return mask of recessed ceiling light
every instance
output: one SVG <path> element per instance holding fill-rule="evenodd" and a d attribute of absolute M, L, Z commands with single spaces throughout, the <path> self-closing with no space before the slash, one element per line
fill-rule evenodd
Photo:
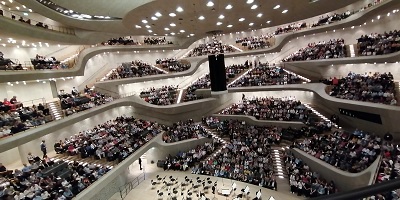
<path fill-rule="evenodd" d="M 268 25 L 271 21 L 270 20 L 265 23 L 268 23 Z"/>
<path fill-rule="evenodd" d="M 224 8 L 228 10 L 233 8 L 234 7 L 230 4 L 229 4 Z"/>
<path fill-rule="evenodd" d="M 142 23 L 148 23 L 148 21 L 146 20 L 142 20 Z"/>
<path fill-rule="evenodd" d="M 203 16 L 199 16 L 198 20 L 199 19 L 200 20 L 204 20 L 206 18 Z"/>
<path fill-rule="evenodd" d="M 183 12 L 183 8 L 181 7 L 177 7 L 176 11 L 179 12 Z"/>
<path fill-rule="evenodd" d="M 196 34 L 191 33 L 193 34 L 190 34 L 190 36 L 194 36 Z"/>
<path fill-rule="evenodd" d="M 153 20 L 158 20 L 158 18 L 153 16 L 153 17 L 150 18 Z"/>
<path fill-rule="evenodd" d="M 246 4 L 247 2 L 247 4 L 251 4 L 255 1 L 253 0 L 247 0 Z"/>
<path fill-rule="evenodd" d="M 256 5 L 253 5 L 252 4 L 251 9 L 255 9 L 259 6 Z"/>
<path fill-rule="evenodd" d="M 152 27 L 149 25 L 144 26 L 147 28 L 148 28 Z"/>
<path fill-rule="evenodd" d="M 170 26 L 175 27 L 177 25 L 175 23 L 171 23 Z"/>
<path fill-rule="evenodd" d="M 169 16 L 171 17 L 175 17 L 177 15 L 174 13 L 170 13 Z"/>
<path fill-rule="evenodd" d="M 141 26 L 137 25 L 134 26 L 137 28 L 141 28 Z"/>
<path fill-rule="evenodd" d="M 277 9 L 280 8 L 280 5 L 276 5 L 273 9 Z"/>
<path fill-rule="evenodd" d="M 186 31 L 184 30 L 180 30 L 181 33 L 184 33 Z"/>
<path fill-rule="evenodd" d="M 214 3 L 211 1 L 210 1 L 206 4 L 209 8 L 210 7 L 214 6 Z"/>
<path fill-rule="evenodd" d="M 229 25 L 226 27 L 230 28 L 234 25 L 229 24 L 231 25 Z"/>
<path fill-rule="evenodd" d="M 148 30 L 149 34 L 150 33 L 154 32 L 152 30 Z"/>
<path fill-rule="evenodd" d="M 255 24 L 253 23 L 249 23 L 249 26 L 253 26 Z"/>
<path fill-rule="evenodd" d="M 216 25 L 218 25 L 218 26 L 223 24 L 221 23 L 223 22 L 217 22 Z"/>
<path fill-rule="evenodd" d="M 258 17 L 262 17 L 262 15 L 264 14 L 260 13 L 256 16 Z"/>
<path fill-rule="evenodd" d="M 287 13 L 288 12 L 287 8 L 286 10 L 283 10 L 282 13 Z"/>
<path fill-rule="evenodd" d="M 32 9 L 27 9 L 30 11 L 28 12 L 33 12 Z"/>
<path fill-rule="evenodd" d="M 218 18 L 220 19 L 224 19 L 225 16 L 221 14 Z"/>
<path fill-rule="evenodd" d="M 245 18 L 240 18 L 239 21 L 241 22 L 245 20 Z"/>
<path fill-rule="evenodd" d="M 156 12 L 155 15 L 157 17 L 161 17 L 163 15 L 159 12 Z"/>
<path fill-rule="evenodd" d="M 167 31 L 170 30 L 170 29 L 166 27 L 166 28 L 163 29 Z"/>
<path fill-rule="evenodd" d="M 169 34 L 174 35 L 176 34 L 173 32 Z"/>

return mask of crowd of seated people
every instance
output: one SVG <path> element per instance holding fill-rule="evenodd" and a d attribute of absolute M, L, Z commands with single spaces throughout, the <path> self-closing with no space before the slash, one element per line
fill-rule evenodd
<path fill-rule="evenodd" d="M 6 97 L 3 102 L 0 102 L 0 138 L 15 134 L 26 130 L 30 128 L 39 126 L 54 120 L 50 113 L 48 108 L 47 108 L 42 104 L 37 105 L 39 106 L 34 105 L 30 107 L 24 107 L 21 102 L 17 101 L 16 96 L 15 96 L 9 100 Z"/>
<path fill-rule="evenodd" d="M 34 69 L 64 69 L 69 67 L 64 64 L 63 64 L 54 57 L 48 58 L 44 57 L 46 56 L 41 56 L 37 54 L 35 57 L 36 58 L 31 59 L 31 62 L 34 67 Z"/>
<path fill-rule="evenodd" d="M 400 177 L 400 148 L 396 145 L 391 142 L 387 141 L 383 141 L 382 148 L 381 148 L 383 151 L 382 158 L 376 177 L 375 183 L 379 183 L 390 180 L 396 179 Z M 378 200 L 381 199 L 399 199 L 400 197 L 400 196 L 397 191 L 392 191 L 384 193 L 383 193 L 372 196 L 370 199 Z"/>
<path fill-rule="evenodd" d="M 173 85 L 169 86 L 163 86 L 160 88 L 150 88 L 141 92 L 140 97 L 150 104 L 159 105 L 170 105 L 175 103 L 177 95 L 177 86 L 171 86 Z"/>
<path fill-rule="evenodd" d="M 305 22 L 302 22 L 298 23 L 293 23 L 282 27 L 278 27 L 274 34 L 277 35 L 286 33 L 291 32 L 297 31 L 303 29 L 303 28 L 307 28 L 307 24 Z"/>
<path fill-rule="evenodd" d="M 222 43 L 222 41 L 218 41 L 214 36 L 212 39 L 212 41 L 202 44 L 196 47 L 192 50 L 190 52 L 187 56 L 188 57 L 203 56 L 211 54 L 235 52 L 236 50 L 230 46 Z"/>
<path fill-rule="evenodd" d="M 296 120 L 303 121 L 307 121 L 309 113 L 309 110 L 299 101 L 294 97 L 275 98 L 273 97 L 255 97 L 251 98 L 243 98 L 242 101 L 222 110 L 220 114 L 231 115 L 243 115 L 252 116 L 259 120 L 267 120 L 290 121 Z"/>
<path fill-rule="evenodd" d="M 161 59 L 158 59 L 156 60 L 156 64 L 173 72 L 180 72 L 188 70 L 191 66 L 192 65 L 188 62 L 183 62 L 180 60 L 175 59 L 177 58 L 165 58 Z"/>
<path fill-rule="evenodd" d="M 163 141 L 167 143 L 171 143 L 189 139 L 193 139 L 203 137 L 207 137 L 210 135 L 209 134 L 205 128 L 201 125 L 194 122 L 193 119 L 189 119 L 189 120 L 177 122 L 172 125 L 174 126 L 169 127 L 169 126 L 164 128 L 163 139 Z"/>
<path fill-rule="evenodd" d="M 280 130 L 276 127 L 264 127 L 247 125 L 241 121 L 233 120 L 224 126 L 222 130 L 216 130 L 219 132 L 230 132 L 230 140 L 222 150 L 207 160 L 202 162 L 193 168 L 192 173 L 201 174 L 212 176 L 227 178 L 260 186 L 275 190 L 277 190 L 277 184 L 273 170 L 271 145 L 280 143 Z"/>
<path fill-rule="evenodd" d="M 202 99 L 202 97 L 195 94 L 196 89 L 207 89 L 211 87 L 211 82 L 209 73 L 205 75 L 197 80 L 187 88 L 186 93 L 183 99 L 184 102 L 191 101 L 199 99 Z M 236 64 L 230 65 L 225 68 L 226 74 L 226 78 L 227 82 L 229 82 L 235 78 L 237 76 L 245 71 L 249 69 L 253 66 L 253 63 L 247 60 L 244 64 Z"/>
<path fill-rule="evenodd" d="M 108 167 L 91 164 L 85 164 L 76 162 L 67 163 L 63 161 L 57 161 L 50 159 L 46 156 L 42 159 L 29 153 L 28 159 L 31 159 L 29 165 L 25 163 L 22 169 L 9 170 L 0 163 L 0 182 L 2 183 L 0 186 L 0 199 L 9 200 L 25 200 L 30 199 L 34 200 L 71 199 L 82 191 L 110 170 Z"/>
<path fill-rule="evenodd" d="M 194 148 L 186 152 L 178 151 L 177 155 L 173 156 L 169 155 L 164 162 L 164 167 L 163 165 L 164 170 L 176 170 L 185 171 L 189 169 L 194 167 L 196 163 L 200 162 L 208 156 L 211 155 L 220 144 L 220 142 L 219 141 L 214 139 L 212 142 L 207 142 L 203 145 L 198 145 Z"/>
<path fill-rule="evenodd" d="M 324 15 L 319 18 L 317 23 L 315 23 L 311 26 L 314 27 L 316 27 L 326 25 L 328 25 L 335 22 L 340 21 L 347 18 L 353 14 L 353 13 L 348 10 L 348 11 L 345 12 L 341 14 L 333 13 L 335 14 L 329 15 L 329 14 L 325 16 Z"/>
<path fill-rule="evenodd" d="M 278 85 L 293 84 L 300 83 L 300 78 L 295 74 L 287 73 L 280 67 L 273 65 L 271 66 L 267 63 L 260 63 L 248 73 L 232 84 L 228 87 L 244 87 L 259 86 Z"/>
<path fill-rule="evenodd" d="M 294 146 L 317 158 L 318 158 L 344 171 L 347 171 L 351 173 L 357 173 L 362 171 L 369 167 L 376 159 L 381 152 L 382 139 L 379 137 L 356 129 L 352 134 L 344 131 L 336 131 L 328 135 L 315 135 L 311 138 L 306 138 L 303 142 L 294 144 Z"/>
<path fill-rule="evenodd" d="M 111 70 L 111 72 L 102 79 L 105 80 L 111 80 L 128 78 L 137 77 L 141 77 L 154 75 L 163 74 L 164 72 L 158 69 L 151 66 L 151 64 L 145 62 L 140 60 L 135 60 L 135 61 L 124 63 L 123 62 L 121 66 L 119 66 L 115 69 Z"/>
<path fill-rule="evenodd" d="M 319 174 L 311 170 L 309 166 L 300 159 L 295 157 L 289 153 L 286 153 L 284 157 L 285 166 L 287 171 L 289 175 L 289 181 L 290 189 L 291 193 L 296 194 L 299 196 L 304 196 L 310 198 L 333 194 L 337 190 L 334 182 L 332 181 L 329 182 L 322 178 L 321 178 Z"/>
<path fill-rule="evenodd" d="M 344 43 L 344 39 L 332 39 L 328 41 L 321 41 L 317 43 L 309 43 L 307 47 L 301 49 L 282 60 L 284 62 L 296 61 L 317 60 L 322 59 L 341 58 L 346 57 L 346 51 L 347 53 L 346 47 Z"/>
<path fill-rule="evenodd" d="M 56 153 L 65 153 L 71 156 L 79 156 L 82 158 L 93 158 L 98 160 L 105 159 L 109 162 L 114 162 L 112 161 L 120 162 L 130 155 L 162 131 L 162 126 L 154 122 L 147 121 L 130 117 L 122 116 L 98 125 L 92 129 L 80 132 L 77 134 L 67 138 L 63 141 L 56 142 L 54 146 Z"/>
<path fill-rule="evenodd" d="M 112 38 L 107 41 L 108 42 L 104 42 L 101 44 L 106 45 L 139 45 L 140 43 L 134 40 L 133 40 L 131 36 L 128 36 L 126 37 Z"/>
<path fill-rule="evenodd" d="M 260 49 L 267 48 L 271 46 L 269 39 L 273 37 L 273 35 L 271 34 L 266 34 L 268 35 L 252 36 L 240 38 L 236 38 L 236 44 L 241 44 L 241 46 L 248 49 L 249 50 Z"/>
<path fill-rule="evenodd" d="M 391 105 L 397 105 L 397 101 L 395 97 L 395 85 L 393 80 L 393 76 L 390 72 L 381 74 L 377 72 L 375 73 L 355 74 L 354 72 L 350 72 L 347 76 L 341 79 L 335 78 L 327 81 L 334 86 L 330 92 L 330 96 L 333 96 L 338 98 L 345 99 L 360 101 L 365 101 L 377 103 L 381 103 Z"/>
<path fill-rule="evenodd" d="M 400 31 L 396 30 L 393 31 L 385 32 L 382 34 L 374 33 L 363 35 L 357 40 L 357 45 L 359 49 L 359 55 L 366 56 L 377 55 L 381 55 L 388 54 L 400 51 Z"/>
<path fill-rule="evenodd" d="M 169 44 L 173 44 L 173 42 L 171 41 L 167 41 L 165 37 L 145 37 L 144 40 L 144 44 L 151 45 L 160 45 Z"/>
<path fill-rule="evenodd" d="M 13 68 L 12 64 L 16 64 L 11 60 L 12 59 L 4 58 L 4 54 L 0 51 L 0 69 L 3 70 L 7 70 L 9 69 L 14 70 L 14 66 Z"/>
<path fill-rule="evenodd" d="M 61 102 L 61 107 L 63 111 L 65 116 L 67 116 L 98 106 L 108 103 L 114 100 L 113 97 L 103 94 L 91 89 L 87 88 L 84 91 L 84 93 L 80 93 L 74 86 L 73 89 L 71 93 L 65 93 L 62 89 L 60 92 L 59 96 L 58 96 Z"/>

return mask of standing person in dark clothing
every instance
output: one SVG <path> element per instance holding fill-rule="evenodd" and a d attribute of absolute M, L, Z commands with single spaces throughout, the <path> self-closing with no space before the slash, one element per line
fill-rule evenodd
<path fill-rule="evenodd" d="M 142 169 L 142 161 L 140 157 L 139 158 L 139 165 L 141 171 Z"/>
<path fill-rule="evenodd" d="M 47 148 L 45 142 L 45 140 L 42 140 L 42 143 L 40 144 L 40 148 L 43 153 L 43 157 L 45 157 L 47 154 Z"/>

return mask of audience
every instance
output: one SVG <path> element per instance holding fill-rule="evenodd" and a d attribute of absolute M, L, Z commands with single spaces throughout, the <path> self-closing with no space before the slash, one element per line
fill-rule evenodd
<path fill-rule="evenodd" d="M 115 69 L 113 69 L 101 80 L 111 80 L 128 78 L 137 77 L 151 76 L 152 75 L 163 74 L 164 72 L 154 67 L 150 64 L 142 61 L 140 60 L 135 60 L 135 61 L 124 63 L 120 66 Z"/>
<path fill-rule="evenodd" d="M 362 171 L 369 167 L 376 159 L 379 154 L 380 156 L 382 142 L 381 138 L 362 131 L 357 130 L 352 133 L 348 133 L 343 131 L 336 131 L 328 135 L 315 135 L 311 138 L 306 138 L 300 143 L 295 143 L 294 146 L 317 158 L 318 158 L 342 170 L 353 173 L 357 173 Z"/>
<path fill-rule="evenodd" d="M 291 121 L 296 120 L 303 121 L 307 121 L 309 113 L 309 110 L 299 101 L 294 97 L 275 98 L 273 97 L 254 97 L 249 99 L 246 98 L 242 99 L 242 102 L 234 104 L 231 106 L 221 111 L 221 114 L 230 115 L 243 115 L 252 116 L 259 120 L 268 120 Z"/>
<path fill-rule="evenodd" d="M 112 38 L 107 41 L 108 42 L 104 42 L 101 44 L 106 45 L 140 45 L 140 43 L 132 39 L 132 36 L 125 36 L 127 37 Z"/>
<path fill-rule="evenodd" d="M 31 60 L 31 62 L 34 67 L 34 69 L 65 69 L 69 67 L 65 64 L 63 64 L 54 57 L 48 58 L 44 57 L 46 56 L 41 56 L 37 54 L 34 59 L 33 57 Z"/>
<path fill-rule="evenodd" d="M 319 174 L 310 170 L 309 166 L 300 159 L 293 156 L 294 155 L 286 154 L 284 159 L 285 163 L 286 169 L 289 175 L 289 181 L 290 189 L 291 193 L 295 194 L 295 193 L 299 196 L 304 196 L 310 198 L 336 193 L 336 187 L 333 181 L 328 182 L 322 178 L 321 178 Z"/>
<path fill-rule="evenodd" d="M 171 143 L 189 139 L 191 139 L 203 137 L 207 137 L 210 135 L 209 134 L 205 128 L 199 124 L 194 122 L 192 118 L 188 120 L 183 122 L 182 121 L 175 123 L 174 123 L 172 127 L 165 127 L 164 130 L 163 137 L 163 141 L 167 143 Z"/>
<path fill-rule="evenodd" d="M 94 90 L 90 89 L 87 88 L 83 94 L 79 93 L 75 88 L 72 90 L 71 94 L 63 92 L 65 91 L 61 89 L 59 96 L 58 96 L 61 102 L 61 107 L 64 113 L 64 116 L 68 116 L 85 110 L 111 102 L 114 100 L 113 97 L 100 93 Z"/>
<path fill-rule="evenodd" d="M 162 131 L 162 127 L 156 123 L 130 117 L 121 116 L 116 118 L 115 120 L 110 120 L 93 128 L 93 129 L 81 132 L 54 144 L 56 153 L 66 153 L 71 156 L 78 155 L 82 158 L 91 157 L 95 159 L 105 159 L 110 162 L 115 161 L 120 162 L 138 149 Z"/>
<path fill-rule="evenodd" d="M 176 58 L 165 58 L 161 59 L 157 59 L 155 64 L 165 69 L 168 69 L 168 71 L 173 72 L 180 72 L 188 70 L 191 66 L 190 62 L 181 60 L 177 60 Z"/>
<path fill-rule="evenodd" d="M 230 46 L 225 44 L 222 44 L 222 41 L 219 41 L 213 36 L 211 41 L 204 44 L 200 44 L 200 45 L 196 47 L 192 50 L 191 49 L 190 53 L 186 56 L 189 57 L 203 56 L 211 54 L 235 52 L 236 50 Z"/>
<path fill-rule="evenodd" d="M 393 76 L 390 72 L 381 74 L 377 72 L 373 73 L 357 74 L 351 71 L 347 76 L 341 79 L 335 79 L 329 80 L 327 83 L 333 84 L 333 87 L 329 94 L 332 96 L 343 99 L 353 100 L 360 101 L 365 101 L 377 103 L 381 103 L 391 105 L 397 105 L 397 101 L 395 97 L 395 86 Z"/>
<path fill-rule="evenodd" d="M 340 21 L 347 18 L 353 14 L 355 13 L 353 13 L 348 10 L 348 11 L 345 12 L 341 14 L 333 13 L 335 14 L 329 15 L 329 14 L 325 16 L 323 15 L 319 18 L 318 22 L 312 25 L 312 27 L 316 27 L 326 25 L 328 25 L 335 22 Z"/>
<path fill-rule="evenodd" d="M 150 88 L 141 92 L 140 97 L 150 104 L 159 105 L 170 105 L 176 103 L 177 91 L 178 86 L 163 86 L 160 88 Z"/>
<path fill-rule="evenodd" d="M 201 174 L 232 179 L 235 180 L 265 187 L 270 189 L 277 190 L 277 186 L 273 170 L 271 144 L 279 144 L 280 140 L 280 130 L 276 127 L 263 127 L 246 125 L 244 122 L 238 121 L 231 121 L 226 126 L 222 126 L 222 130 L 216 130 L 219 132 L 230 132 L 230 140 L 219 153 L 215 154 L 206 161 L 203 161 L 192 169 L 192 173 Z"/>
<path fill-rule="evenodd" d="M 23 104 L 17 101 L 16 96 L 14 96 L 9 102 L 6 97 L 3 102 L 0 102 L 0 138 L 15 134 L 29 129 L 35 127 L 45 124 L 54 120 L 50 114 L 49 109 L 41 104 L 38 106 L 34 105 L 30 107 L 24 107 Z"/>
<path fill-rule="evenodd" d="M 35 200 L 44 199 L 71 199 L 90 185 L 110 170 L 110 168 L 103 166 L 91 164 L 83 164 L 76 162 L 66 163 L 62 161 L 54 161 L 46 157 L 42 159 L 36 156 L 30 165 L 24 164 L 23 169 L 7 170 L 3 165 L 2 169 L 5 172 L 0 172 L 0 181 L 2 184 L 0 187 L 0 198 L 7 200 L 15 199 L 16 200 L 22 200 L 31 199 Z M 55 171 L 57 168 L 62 170 Z"/>
<path fill-rule="evenodd" d="M 382 33 L 384 34 L 372 33 L 368 35 L 361 35 L 361 36 L 358 40 L 357 46 L 359 50 L 358 54 L 362 56 L 381 55 L 388 54 L 400 51 L 400 31 L 394 30 L 394 31 L 386 32 Z"/>
<path fill-rule="evenodd" d="M 300 83 L 300 78 L 295 74 L 287 73 L 281 68 L 274 65 L 270 67 L 268 63 L 260 64 L 254 68 L 248 73 L 232 84 L 228 87 L 244 87 L 259 86 L 278 85 L 293 84 Z"/>
<path fill-rule="evenodd" d="M 173 44 L 173 42 L 171 41 L 167 41 L 165 37 L 148 37 L 146 38 L 145 36 L 144 40 L 144 44 L 151 45 L 160 45 L 169 44 Z"/>
<path fill-rule="evenodd" d="M 206 158 L 207 156 L 211 155 L 220 144 L 220 142 L 219 141 L 214 139 L 212 142 L 207 142 L 203 145 L 199 145 L 192 149 L 186 152 L 179 151 L 176 156 L 173 156 L 169 155 L 164 162 L 164 170 L 176 170 L 185 171 L 193 167 L 202 160 Z"/>
<path fill-rule="evenodd" d="M 321 41 L 317 43 L 309 43 L 307 47 L 301 49 L 282 60 L 284 62 L 298 61 L 313 60 L 325 59 L 340 58 L 346 57 L 346 48 L 344 43 L 344 39 L 332 39 L 328 41 Z"/>
<path fill-rule="evenodd" d="M 294 32 L 300 30 L 304 28 L 307 28 L 307 24 L 304 22 L 301 22 L 297 23 L 293 23 L 282 27 L 278 27 L 274 34 L 277 35 L 286 33 L 290 32 Z"/>
<path fill-rule="evenodd" d="M 265 35 L 257 36 L 252 36 L 240 38 L 236 38 L 236 44 L 241 44 L 241 46 L 248 49 L 249 50 L 260 49 L 267 48 L 271 46 L 270 40 L 269 39 L 275 36 L 271 35 L 273 34 L 269 34 Z"/>

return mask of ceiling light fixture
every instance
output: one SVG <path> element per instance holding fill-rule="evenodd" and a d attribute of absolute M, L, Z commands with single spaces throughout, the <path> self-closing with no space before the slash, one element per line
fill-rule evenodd
<path fill-rule="evenodd" d="M 186 31 L 184 30 L 180 30 L 181 33 L 184 33 Z"/>
<path fill-rule="evenodd" d="M 155 15 L 157 17 L 161 17 L 163 15 L 159 12 L 156 12 Z"/>
<path fill-rule="evenodd" d="M 273 9 L 277 9 L 280 8 L 280 5 L 276 5 Z"/>
<path fill-rule="evenodd" d="M 141 28 L 141 26 L 137 25 L 134 26 L 137 28 Z"/>
<path fill-rule="evenodd" d="M 222 25 L 222 22 L 217 22 L 216 24 L 217 26 Z"/>
<path fill-rule="evenodd" d="M 231 25 L 226 26 L 229 28 L 233 27 L 233 25 L 229 24 Z"/>
<path fill-rule="evenodd" d="M 142 23 L 148 23 L 148 21 L 146 20 L 142 20 Z"/>
<path fill-rule="evenodd" d="M 199 19 L 200 20 L 204 20 L 206 18 L 203 16 L 199 16 L 198 20 Z"/>
<path fill-rule="evenodd" d="M 153 20 L 158 20 L 158 18 L 153 16 L 153 17 L 150 18 Z"/>
<path fill-rule="evenodd" d="M 165 29 L 164 27 L 164 30 L 169 31 L 170 29 L 166 27 Z"/>
<path fill-rule="evenodd" d="M 241 22 L 245 20 L 245 18 L 240 18 L 239 21 Z"/>
<path fill-rule="evenodd" d="M 233 8 L 234 7 L 230 4 L 229 4 L 224 8 L 228 10 Z"/>
<path fill-rule="evenodd" d="M 286 9 L 281 12 L 283 13 L 287 13 L 289 11 Z"/>
<path fill-rule="evenodd" d="M 196 34 L 191 33 L 190 36 L 194 36 Z"/>
<path fill-rule="evenodd" d="M 246 4 L 247 2 L 247 4 L 251 4 L 255 1 L 253 0 L 247 0 Z"/>
<path fill-rule="evenodd" d="M 253 5 L 252 7 L 251 5 L 251 9 L 253 9 L 253 10 L 257 8 L 258 6 L 257 5 Z"/>
<path fill-rule="evenodd" d="M 149 25 L 144 26 L 147 28 L 148 28 L 152 27 Z"/>
<path fill-rule="evenodd" d="M 264 14 L 261 13 L 257 14 L 257 17 L 262 17 L 262 15 Z"/>
<path fill-rule="evenodd" d="M 255 24 L 253 23 L 249 23 L 249 26 L 253 26 Z"/>
<path fill-rule="evenodd" d="M 220 19 L 224 19 L 225 16 L 221 14 L 218 18 Z"/>
<path fill-rule="evenodd" d="M 182 7 L 177 7 L 176 11 L 179 12 L 183 12 L 184 11 Z"/>
<path fill-rule="evenodd" d="M 175 23 L 171 23 L 170 25 L 171 27 L 175 27 L 177 25 Z"/>
<path fill-rule="evenodd" d="M 171 17 L 175 17 L 177 15 L 174 13 L 170 13 L 169 16 Z"/>
<path fill-rule="evenodd" d="M 173 32 L 169 34 L 174 35 L 176 34 Z"/>
<path fill-rule="evenodd" d="M 270 19 L 269 21 L 265 22 L 269 24 L 270 23 L 271 23 Z"/>
<path fill-rule="evenodd" d="M 150 33 L 154 32 L 152 30 L 148 30 L 149 34 Z"/>
<path fill-rule="evenodd" d="M 211 1 L 210 1 L 206 4 L 209 8 L 210 7 L 214 6 L 214 3 Z"/>

